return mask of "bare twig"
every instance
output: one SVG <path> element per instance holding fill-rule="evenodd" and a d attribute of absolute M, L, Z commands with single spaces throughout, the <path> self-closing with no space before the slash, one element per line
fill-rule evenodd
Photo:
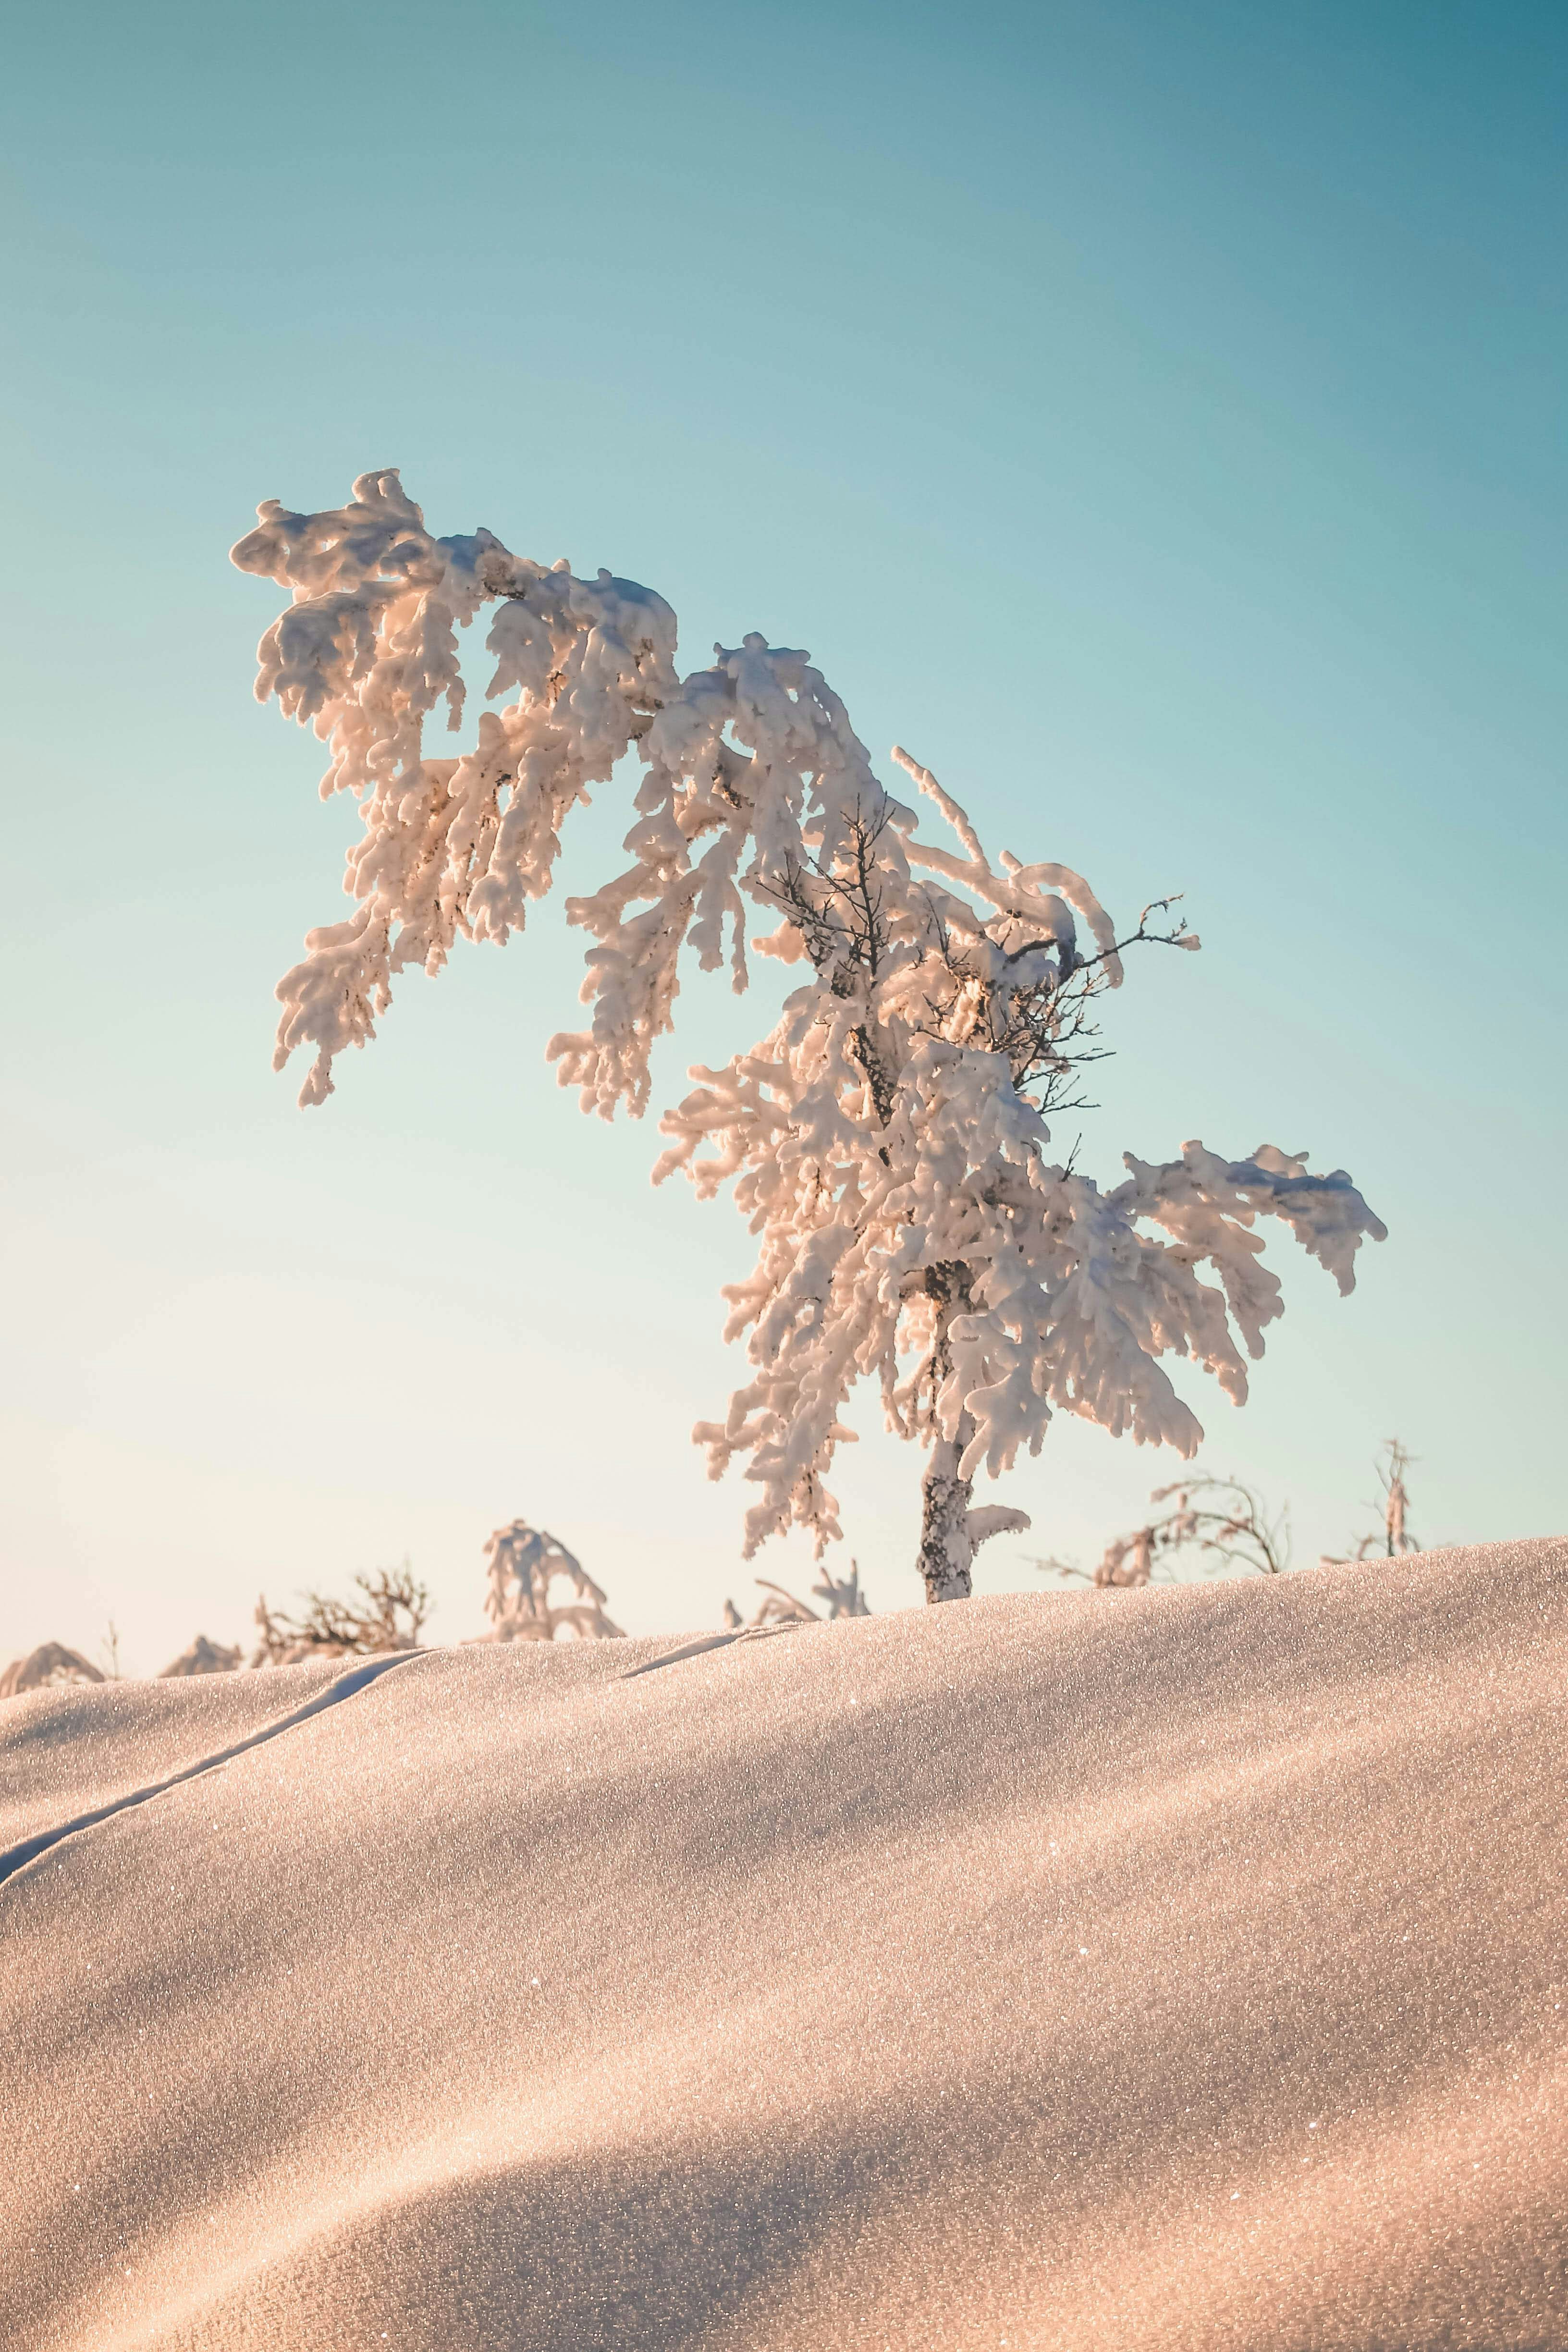
<path fill-rule="evenodd" d="M 431 1605 L 428 1590 L 413 1576 L 408 1561 L 398 1570 L 362 1573 L 354 1578 L 355 1593 L 345 1599 L 308 1591 L 303 1613 L 296 1618 L 270 1611 L 263 1594 L 254 1616 L 261 1637 L 250 1663 L 258 1667 L 288 1664 L 320 1655 L 378 1654 L 416 1649 Z"/>
<path fill-rule="evenodd" d="M 1033 1559 L 1029 1564 L 1064 1578 L 1077 1578 L 1100 1588 L 1144 1586 L 1154 1580 L 1180 1580 L 1174 1561 L 1181 1554 L 1196 1552 L 1206 1570 L 1227 1566 L 1266 1575 L 1286 1574 L 1291 1562 L 1288 1508 L 1271 1517 L 1260 1497 L 1238 1480 L 1205 1474 L 1154 1489 L 1150 1500 L 1172 1503 L 1172 1507 L 1142 1527 L 1110 1541 L 1093 1570 L 1055 1557 Z"/>
<path fill-rule="evenodd" d="M 1373 1465 L 1383 1494 L 1382 1507 L 1368 1504 L 1365 1507 L 1379 1510 L 1383 1524 L 1380 1530 L 1356 1538 L 1345 1556 L 1324 1555 L 1324 1564 L 1338 1565 L 1351 1560 L 1361 1561 L 1380 1552 L 1390 1559 L 1423 1549 L 1407 1525 L 1409 1499 L 1405 1475 L 1415 1459 L 1396 1437 L 1385 1441 L 1382 1455 Z"/>
<path fill-rule="evenodd" d="M 826 1603 L 825 1611 L 815 1610 L 776 1582 L 760 1578 L 754 1580 L 766 1596 L 750 1622 L 753 1627 L 778 1622 L 814 1622 L 847 1617 L 868 1616 L 871 1613 L 859 1586 L 858 1561 L 851 1560 L 849 1577 L 837 1580 L 829 1570 L 823 1569 L 821 1580 L 812 1587 L 814 1597 Z M 731 1630 L 740 1629 L 745 1623 L 731 1599 L 724 1602 L 724 1622 Z"/>

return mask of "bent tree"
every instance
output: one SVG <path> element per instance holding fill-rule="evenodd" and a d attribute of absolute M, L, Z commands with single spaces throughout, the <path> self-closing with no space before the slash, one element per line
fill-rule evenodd
<path fill-rule="evenodd" d="M 748 986 L 748 947 L 801 972 L 776 1024 L 752 1053 L 691 1074 L 697 1088 L 661 1122 L 669 1141 L 655 1180 L 682 1169 L 706 1196 L 729 1181 L 761 1244 L 752 1277 L 728 1289 L 730 1339 L 746 1335 L 751 1371 L 722 1422 L 698 1426 L 714 1475 L 747 1456 L 746 1552 L 797 1524 L 821 1551 L 842 1532 L 828 1479 L 853 1386 L 875 1378 L 889 1426 L 928 1448 L 919 1563 L 931 1601 L 967 1595 L 977 1546 L 1026 1516 L 973 1501 L 973 1483 L 1038 1450 L 1057 1410 L 1191 1455 L 1203 1433 L 1160 1360 L 1189 1355 L 1237 1402 L 1283 1298 L 1255 1225 L 1278 1219 L 1348 1293 L 1361 1240 L 1385 1233 L 1345 1173 L 1309 1174 L 1305 1155 L 1265 1146 L 1234 1160 L 1191 1142 L 1166 1163 L 1124 1158 L 1125 1178 L 1109 1189 L 1051 1155 L 1048 1113 L 1070 1106 L 1074 1070 L 1098 1055 L 1092 1012 L 1131 945 L 1198 946 L 1163 901 L 1121 939 L 1083 877 L 1060 864 L 989 856 L 963 810 L 910 758 L 894 753 L 944 830 L 939 839 L 877 777 L 842 703 L 805 655 L 752 635 L 681 677 L 671 607 L 637 583 L 515 556 L 489 532 L 435 539 L 393 470 L 362 476 L 342 509 L 299 514 L 268 500 L 233 561 L 289 588 L 292 601 L 260 641 L 258 688 L 330 746 L 322 793 L 353 793 L 363 821 L 344 877 L 353 913 L 307 935 L 305 958 L 283 978 L 276 1065 L 312 1050 L 300 1101 L 324 1101 L 341 1052 L 367 1043 L 404 968 L 439 972 L 458 937 L 504 943 L 552 885 L 564 818 L 634 754 L 626 866 L 565 910 L 588 934 L 585 1030 L 555 1035 L 547 1050 L 588 1111 L 646 1110 L 652 1045 L 671 1028 L 683 955 Z M 439 705 L 458 730 L 466 705 L 457 633 L 493 605 L 486 647 L 496 664 L 470 751 L 426 758 L 423 728 Z"/>

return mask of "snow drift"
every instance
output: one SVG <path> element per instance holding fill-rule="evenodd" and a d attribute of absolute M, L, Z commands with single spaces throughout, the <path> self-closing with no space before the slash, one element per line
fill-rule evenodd
<path fill-rule="evenodd" d="M 1000 1599 L 692 1646 L 668 1640 L 417 1653 L 329 1703 L 331 1667 L 30 1695 L 0 1709 L 0 1839 L 12 1850 L 89 1812 L 103 1817 L 32 1852 L 0 1885 L 0 1972 L 8 2179 L 0 2224 L 0 2341 L 19 2347 L 555 2352 L 579 2347 L 1092 2347 L 1220 2352 L 1563 2346 L 1568 2339 L 1562 1687 L 1568 1659 L 1568 1544 L 1536 1542 L 1189 1590 Z"/>

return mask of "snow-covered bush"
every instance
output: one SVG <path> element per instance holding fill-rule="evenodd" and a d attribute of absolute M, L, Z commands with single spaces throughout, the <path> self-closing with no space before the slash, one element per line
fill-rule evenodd
<path fill-rule="evenodd" d="M 214 1643 L 205 1634 L 198 1633 L 185 1650 L 162 1670 L 160 1678 L 183 1677 L 236 1671 L 243 1665 L 243 1654 L 239 1645 L 228 1646 Z"/>
<path fill-rule="evenodd" d="M 493 1532 L 484 1547 L 489 1566 L 485 1608 L 492 1622 L 492 1638 L 500 1641 L 552 1641 L 563 1633 L 580 1639 L 625 1638 L 605 1612 L 607 1596 L 568 1549 L 551 1534 L 520 1518 Z M 561 1577 L 570 1582 L 574 1597 L 570 1601 L 553 1601 L 551 1589 Z"/>
<path fill-rule="evenodd" d="M 0 1698 L 21 1695 L 30 1690 L 73 1683 L 100 1684 L 107 1679 L 100 1670 L 79 1653 L 59 1643 L 47 1642 L 24 1656 L 15 1659 L 0 1674 Z"/>
<path fill-rule="evenodd" d="M 671 607 L 637 583 L 514 556 L 489 532 L 437 540 L 389 470 L 360 477 L 346 508 L 304 515 L 268 501 L 233 559 L 290 589 L 292 603 L 261 641 L 258 688 L 331 746 L 322 792 L 353 791 L 363 822 L 345 877 L 353 916 L 308 935 L 306 958 L 279 984 L 279 1066 L 300 1046 L 315 1050 L 301 1100 L 323 1100 L 337 1054 L 369 1039 L 401 968 L 438 971 L 459 936 L 504 942 L 551 885 L 564 817 L 633 751 L 640 766 L 624 870 L 566 910 L 594 939 L 583 993 L 592 1023 L 548 1049 L 589 1110 L 645 1109 L 651 1045 L 670 1025 L 683 949 L 746 986 L 748 899 L 773 927 L 750 944 L 803 974 L 778 1023 L 754 1051 L 711 1071 L 663 1125 L 671 1141 L 656 1175 L 684 1168 L 705 1195 L 730 1180 L 761 1244 L 754 1275 L 731 1290 L 730 1337 L 748 1333 L 752 1372 L 722 1423 L 700 1426 L 715 1475 L 741 1454 L 760 1496 L 747 1516 L 747 1549 L 796 1524 L 821 1548 L 841 1531 L 827 1478 L 855 1382 L 875 1378 L 891 1427 L 929 1445 L 920 1564 L 932 1601 L 966 1594 L 978 1543 L 1028 1523 L 1016 1509 L 972 1506 L 973 1479 L 1037 1450 L 1057 1409 L 1191 1454 L 1203 1433 L 1159 1360 L 1191 1355 L 1237 1401 L 1282 1298 L 1254 1225 L 1275 1216 L 1349 1291 L 1359 1242 L 1384 1231 L 1345 1174 L 1310 1175 L 1305 1155 L 1265 1145 L 1237 1160 L 1191 1143 L 1167 1163 L 1133 1159 L 1110 1190 L 1052 1157 L 1047 1113 L 1068 1100 L 1074 1066 L 1096 1054 L 1089 1007 L 1122 979 L 1122 940 L 1083 878 L 1063 865 L 989 857 L 964 813 L 915 761 L 895 754 L 948 830 L 937 842 L 877 778 L 841 702 L 804 653 L 751 635 L 682 678 Z M 423 722 L 440 705 L 456 729 L 465 708 L 457 633 L 491 604 L 489 694 L 513 698 L 479 719 L 474 749 L 454 759 L 425 758 Z M 1195 948 L 1166 905 L 1150 908 L 1131 939 Z"/>

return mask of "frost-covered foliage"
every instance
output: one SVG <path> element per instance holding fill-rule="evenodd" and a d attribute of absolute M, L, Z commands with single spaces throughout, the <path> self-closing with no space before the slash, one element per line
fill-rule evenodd
<path fill-rule="evenodd" d="M 1018 1510 L 972 1505 L 973 1479 L 1037 1450 L 1056 1410 L 1191 1454 L 1203 1433 L 1160 1360 L 1191 1356 L 1237 1402 L 1281 1299 L 1255 1225 L 1276 1217 L 1348 1292 L 1359 1242 L 1384 1231 L 1344 1173 L 1309 1174 L 1304 1155 L 1265 1145 L 1240 1160 L 1190 1143 L 1167 1163 L 1125 1157 L 1126 1178 L 1109 1189 L 1051 1156 L 1047 1113 L 1068 1099 L 1074 1066 L 1095 1056 L 1088 1007 L 1122 978 L 1122 940 L 1085 880 L 1067 866 L 989 856 L 964 813 L 914 761 L 895 754 L 947 830 L 934 842 L 878 779 L 839 699 L 805 654 L 751 635 L 683 678 L 670 606 L 636 583 L 513 556 L 490 532 L 436 540 L 393 471 L 363 475 L 344 509 L 302 515 L 268 501 L 233 560 L 291 590 L 292 604 L 262 640 L 258 687 L 331 746 L 322 791 L 355 793 L 363 831 L 348 861 L 351 919 L 309 934 L 306 958 L 280 983 L 279 1066 L 300 1045 L 316 1055 L 300 1099 L 321 1102 L 342 1049 L 366 1042 L 403 967 L 438 971 L 458 936 L 504 942 L 551 885 L 564 818 L 630 750 L 642 767 L 623 871 L 566 909 L 594 938 L 584 990 L 592 1024 L 549 1047 L 587 1109 L 645 1108 L 651 1045 L 670 1024 L 683 949 L 745 986 L 748 899 L 775 926 L 751 945 L 803 973 L 775 1028 L 669 1114 L 658 1177 L 684 1168 L 706 1195 L 729 1180 L 762 1244 L 753 1276 L 730 1290 L 730 1337 L 749 1333 L 752 1374 L 721 1423 L 700 1426 L 714 1475 L 742 1454 L 760 1496 L 747 1516 L 747 1549 L 798 1523 L 822 1546 L 841 1532 L 827 1478 L 854 1383 L 877 1380 L 889 1426 L 929 1445 L 921 1559 L 930 1598 L 966 1593 L 977 1544 L 1028 1523 Z M 512 698 L 479 719 L 476 748 L 454 759 L 425 758 L 423 723 L 439 706 L 456 729 L 465 709 L 457 633 L 491 604 L 489 695 Z M 1166 903 L 1149 909 L 1131 939 L 1196 948 Z"/>
<path fill-rule="evenodd" d="M 492 1638 L 502 1641 L 552 1641 L 563 1634 L 582 1639 L 625 1638 L 605 1611 L 607 1596 L 568 1549 L 551 1534 L 520 1518 L 494 1531 L 484 1547 L 489 1565 L 485 1607 L 493 1625 Z M 552 1585 L 562 1577 L 569 1581 L 575 1598 L 565 1601 L 552 1601 Z"/>
<path fill-rule="evenodd" d="M 214 1643 L 204 1633 L 199 1633 L 186 1649 L 161 1672 L 161 1678 L 193 1676 L 239 1670 L 244 1663 L 242 1650 L 237 1646 L 227 1646 Z"/>
<path fill-rule="evenodd" d="M 107 1678 L 95 1664 L 65 1644 L 49 1641 L 25 1656 L 12 1661 L 0 1674 L 0 1698 L 20 1695 L 30 1690 L 74 1683 L 99 1684 Z"/>
<path fill-rule="evenodd" d="M 416 1649 L 431 1604 L 428 1591 L 405 1562 L 401 1569 L 355 1576 L 354 1591 L 347 1600 L 317 1592 L 307 1593 L 304 1612 L 295 1619 L 270 1611 L 263 1595 L 255 1614 L 260 1640 L 250 1662 L 256 1668 L 292 1664 L 317 1657 L 356 1654 L 375 1655 Z"/>
<path fill-rule="evenodd" d="M 1160 1576 L 1177 1579 L 1183 1555 L 1196 1555 L 1204 1569 L 1230 1568 L 1268 1575 L 1284 1574 L 1290 1566 L 1290 1542 L 1288 1508 L 1271 1516 L 1261 1497 L 1236 1478 L 1202 1475 L 1155 1488 L 1150 1499 L 1171 1507 L 1142 1527 L 1111 1540 L 1092 1570 L 1056 1558 L 1036 1559 L 1031 1564 L 1067 1578 L 1079 1578 L 1100 1588 L 1142 1587 Z"/>

